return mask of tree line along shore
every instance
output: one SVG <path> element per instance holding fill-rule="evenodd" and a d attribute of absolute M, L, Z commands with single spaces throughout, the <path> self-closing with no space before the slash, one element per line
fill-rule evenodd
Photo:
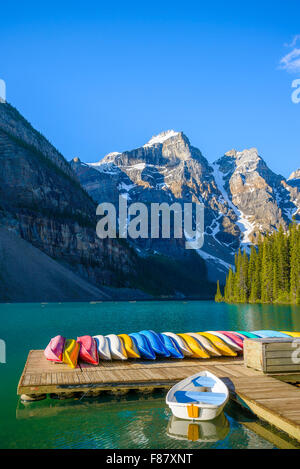
<path fill-rule="evenodd" d="M 279 230 L 259 239 L 257 246 L 252 245 L 250 255 L 244 250 L 239 249 L 235 256 L 235 268 L 229 270 L 223 292 L 222 291 L 218 281 L 215 302 L 240 303 L 265 303 L 300 304 L 300 226 L 293 222 L 286 233 L 281 226 Z"/>

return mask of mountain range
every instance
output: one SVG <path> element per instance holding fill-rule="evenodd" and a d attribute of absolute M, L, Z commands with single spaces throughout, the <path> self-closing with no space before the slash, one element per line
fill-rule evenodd
<path fill-rule="evenodd" d="M 76 158 L 71 161 L 71 166 L 78 177 L 82 185 L 94 200 L 98 202 L 111 201 L 117 205 L 119 194 L 125 194 L 130 202 L 180 202 L 203 202 L 205 209 L 205 240 L 203 248 L 197 252 L 206 262 L 209 279 L 213 281 L 219 280 L 223 281 L 230 265 L 234 264 L 234 255 L 239 247 L 248 248 L 251 243 L 256 243 L 260 234 L 264 235 L 283 226 L 285 230 L 293 219 L 300 220 L 300 169 L 296 170 L 287 180 L 271 171 L 256 149 L 252 148 L 241 151 L 230 150 L 210 165 L 199 149 L 193 147 L 184 133 L 168 130 L 153 137 L 142 147 L 130 151 L 112 152 L 102 158 L 96 163 L 85 163 Z M 164 255 L 181 256 L 184 249 L 183 243 L 177 240 L 153 240 L 135 240 L 135 245 L 143 255 L 154 251 Z"/>
<path fill-rule="evenodd" d="M 109 153 L 97 163 L 83 163 L 76 157 L 70 162 L 10 104 L 0 103 L 0 301 L 90 301 L 114 299 L 140 299 L 158 297 L 187 297 L 210 298 L 214 295 L 216 278 L 223 281 L 229 266 L 233 264 L 234 254 L 239 247 L 256 241 L 260 233 L 264 234 L 283 225 L 285 229 L 294 217 L 298 221 L 300 214 L 300 169 L 296 170 L 287 180 L 271 171 L 255 149 L 239 152 L 232 150 L 211 164 L 183 133 L 170 130 L 151 138 L 143 147 L 128 151 Z M 118 202 L 119 195 L 125 195 L 130 202 L 203 202 L 205 209 L 205 241 L 202 249 L 197 252 L 186 250 L 182 239 L 107 239 L 101 240 L 96 235 L 96 207 L 99 202 Z"/>

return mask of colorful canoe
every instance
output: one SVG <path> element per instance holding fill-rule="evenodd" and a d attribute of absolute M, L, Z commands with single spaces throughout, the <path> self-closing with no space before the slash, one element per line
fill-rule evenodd
<path fill-rule="evenodd" d="M 198 341 L 203 348 L 207 351 L 210 356 L 220 356 L 222 355 L 220 351 L 205 337 L 200 335 L 201 334 L 189 332 L 188 335 L 189 335 Z"/>
<path fill-rule="evenodd" d="M 205 337 L 210 340 L 217 349 L 225 356 L 235 356 L 238 354 L 230 348 L 224 341 L 217 336 L 211 333 L 205 332 L 199 332 L 197 333 Z"/>
<path fill-rule="evenodd" d="M 170 353 L 165 347 L 158 334 L 155 332 L 151 330 L 143 330 L 139 332 L 139 333 L 148 339 L 149 342 L 152 349 L 156 355 L 167 358 L 170 357 Z"/>
<path fill-rule="evenodd" d="M 261 338 L 273 338 L 288 337 L 288 335 L 281 332 L 270 330 L 260 330 L 256 331 L 253 331 L 253 333 L 257 335 Z"/>
<path fill-rule="evenodd" d="M 131 337 L 127 334 L 119 334 L 118 336 L 123 342 L 123 344 L 127 353 L 127 356 L 130 358 L 141 358 L 141 356 L 134 342 Z"/>
<path fill-rule="evenodd" d="M 146 359 L 155 360 L 156 356 L 153 350 L 152 349 L 150 344 L 147 338 L 143 335 L 139 333 L 132 333 L 128 335 L 133 339 L 133 340 L 142 358 Z"/>
<path fill-rule="evenodd" d="M 239 347 L 239 350 L 237 351 L 242 351 L 243 349 L 243 344 L 244 338 L 243 338 L 236 333 L 231 332 L 227 331 L 217 331 L 219 332 L 227 337 L 235 344 Z"/>
<path fill-rule="evenodd" d="M 235 331 L 227 331 L 229 332 L 235 336 L 239 337 L 240 339 L 241 337 L 242 342 L 247 338 L 246 335 L 242 334 L 241 332 Z"/>
<path fill-rule="evenodd" d="M 44 351 L 44 354 L 47 359 L 48 360 L 56 362 L 62 362 L 63 357 L 63 353 L 65 341 L 65 338 L 60 335 L 55 336 L 57 337 L 52 338 Z"/>
<path fill-rule="evenodd" d="M 95 339 L 97 347 L 99 358 L 102 360 L 112 360 L 111 352 L 110 351 L 108 339 L 105 336 L 101 335 L 96 335 L 92 337 Z"/>
<path fill-rule="evenodd" d="M 99 365 L 99 360 L 96 342 L 94 338 L 88 335 L 77 337 L 77 341 L 80 345 L 80 350 L 79 357 L 83 362 L 95 365 Z"/>
<path fill-rule="evenodd" d="M 185 357 L 184 356 L 174 339 L 167 335 L 162 333 L 158 333 L 159 337 L 163 343 L 165 348 L 169 351 L 170 355 L 173 358 L 182 359 Z"/>
<path fill-rule="evenodd" d="M 242 348 L 235 342 L 232 339 L 222 332 L 218 331 L 205 331 L 216 336 L 220 339 L 225 343 L 226 343 L 228 347 L 232 350 L 236 352 L 241 352 L 242 350 Z"/>
<path fill-rule="evenodd" d="M 80 350 L 80 344 L 73 339 L 66 339 L 63 354 L 63 363 L 67 364 L 68 365 L 72 368 L 76 368 L 79 356 Z"/>
<path fill-rule="evenodd" d="M 204 358 L 202 359 L 210 358 L 210 356 L 208 353 L 195 338 L 186 333 L 179 333 L 181 334 L 176 334 L 178 335 L 186 342 L 188 346 L 192 351 L 193 353 L 192 358 Z"/>
<path fill-rule="evenodd" d="M 122 341 L 120 339 L 116 334 L 108 334 L 110 335 L 106 335 L 106 337 L 108 341 L 109 346 L 111 355 L 113 359 L 120 360 L 127 360 L 128 356 Z"/>
<path fill-rule="evenodd" d="M 281 332 L 288 335 L 288 336 L 298 338 L 300 337 L 300 332 L 293 332 L 283 331 L 279 331 Z"/>
<path fill-rule="evenodd" d="M 184 340 L 176 334 L 172 332 L 163 332 L 162 334 L 166 335 L 170 337 L 174 340 L 178 347 L 185 357 L 190 357 L 194 354 L 193 353 L 192 351 Z"/>

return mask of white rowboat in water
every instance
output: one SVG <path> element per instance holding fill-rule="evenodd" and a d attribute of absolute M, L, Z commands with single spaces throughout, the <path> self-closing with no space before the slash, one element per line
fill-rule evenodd
<path fill-rule="evenodd" d="M 229 398 L 229 392 L 227 387 L 218 377 L 207 371 L 202 371 L 179 382 L 170 389 L 166 397 L 166 403 L 170 408 L 174 416 L 183 419 L 205 421 L 213 419 L 220 415 Z"/>

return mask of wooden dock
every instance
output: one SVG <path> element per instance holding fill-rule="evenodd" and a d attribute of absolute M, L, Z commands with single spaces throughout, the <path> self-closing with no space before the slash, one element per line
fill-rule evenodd
<path fill-rule="evenodd" d="M 292 437 L 300 441 L 300 389 L 259 371 L 244 366 L 243 358 L 231 358 L 223 357 L 212 359 L 194 359 L 145 361 L 137 360 L 102 362 L 97 366 L 82 364 L 74 370 L 63 364 L 55 364 L 47 361 L 44 357 L 42 350 L 31 350 L 18 385 L 18 394 L 36 397 L 42 394 L 59 394 L 110 391 L 121 394 L 130 390 L 149 390 L 155 388 L 170 388 L 174 383 L 202 370 L 208 370 L 224 380 L 231 392 L 231 398 L 248 407 L 260 418 L 282 430 Z"/>

